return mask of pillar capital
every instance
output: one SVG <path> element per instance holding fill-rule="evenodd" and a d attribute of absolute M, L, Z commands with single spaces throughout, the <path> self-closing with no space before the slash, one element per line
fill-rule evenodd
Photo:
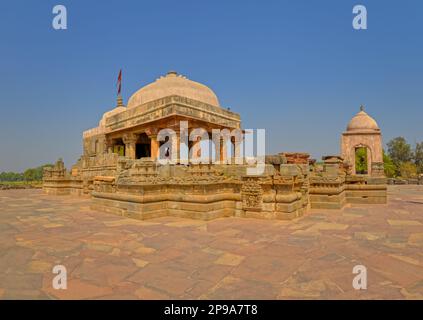
<path fill-rule="evenodd" d="M 145 131 L 145 132 L 149 138 L 153 137 L 157 137 L 159 130 L 158 128 L 147 128 Z"/>
<path fill-rule="evenodd" d="M 122 136 L 123 143 L 124 142 L 126 144 L 132 144 L 136 143 L 136 142 L 138 138 L 139 137 L 135 134 L 131 133 L 127 133 Z"/>
<path fill-rule="evenodd" d="M 125 156 L 131 159 L 135 159 L 136 158 L 136 154 L 135 145 L 138 138 L 137 134 L 127 133 L 122 136 L 122 139 L 125 145 L 126 145 L 125 150 Z"/>

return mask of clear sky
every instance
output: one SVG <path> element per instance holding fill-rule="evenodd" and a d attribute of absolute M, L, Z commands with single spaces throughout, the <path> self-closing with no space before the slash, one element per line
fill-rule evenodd
<path fill-rule="evenodd" d="M 115 105 L 117 72 L 123 68 L 123 95 L 125 102 L 136 90 L 171 70 L 175 70 L 191 79 L 208 85 L 216 92 L 222 105 L 241 114 L 244 128 L 266 128 L 267 153 L 287 151 L 310 152 L 316 159 L 326 154 L 338 154 L 340 135 L 361 104 L 366 105 L 366 111 L 376 119 L 381 127 L 385 142 L 396 136 L 405 136 L 412 144 L 423 139 L 423 1 L 336 0 L 300 1 L 157 0 L 143 1 L 45 1 L 15 0 L 0 2 L 0 136 L 0 171 L 20 170 L 64 158 L 67 166 L 74 163 L 82 153 L 82 131 L 97 125 L 101 115 Z M 66 5 L 68 13 L 68 30 L 60 31 L 52 29 L 52 7 L 58 4 Z M 359 31 L 352 29 L 352 7 L 363 3 L 368 9 L 368 29 Z"/>

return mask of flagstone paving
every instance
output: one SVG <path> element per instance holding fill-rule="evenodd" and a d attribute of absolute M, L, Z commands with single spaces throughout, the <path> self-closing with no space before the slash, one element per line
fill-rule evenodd
<path fill-rule="evenodd" d="M 170 217 L 141 221 L 90 210 L 90 199 L 67 196 L 46 196 L 39 190 L 0 190 L 0 299 L 248 299 L 423 299 L 423 186 L 391 186 L 389 190 L 389 205 L 350 205 L 342 210 L 312 210 L 304 216 L 293 221 L 272 221 L 252 219 L 226 218 L 207 222 Z M 355 265 L 365 265 L 368 273 L 367 290 L 356 291 L 352 286 L 354 275 L 351 271 Z M 57 264 L 67 268 L 67 290 L 57 290 L 52 287 L 53 274 L 52 269 Z"/>

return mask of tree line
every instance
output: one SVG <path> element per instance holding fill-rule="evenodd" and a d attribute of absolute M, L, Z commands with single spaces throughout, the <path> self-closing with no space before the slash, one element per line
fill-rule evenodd
<path fill-rule="evenodd" d="M 43 176 L 43 171 L 45 167 L 53 167 L 53 165 L 51 164 L 47 164 L 34 168 L 30 168 L 21 173 L 13 172 L 1 172 L 0 175 L 0 182 L 8 182 L 29 181 L 41 181 Z"/>
<path fill-rule="evenodd" d="M 384 162 L 384 168 L 386 176 L 391 178 L 394 177 L 401 177 L 406 179 L 418 177 L 419 174 L 423 174 L 423 142 L 417 143 L 415 144 L 414 148 L 402 137 L 397 137 L 387 142 L 387 153 L 384 152 L 383 158 Z"/>

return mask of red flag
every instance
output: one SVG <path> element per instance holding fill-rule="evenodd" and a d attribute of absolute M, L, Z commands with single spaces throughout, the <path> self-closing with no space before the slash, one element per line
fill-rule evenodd
<path fill-rule="evenodd" d="M 120 68 L 120 72 L 119 72 L 117 84 L 118 88 L 118 95 L 122 94 L 121 93 L 121 89 L 122 75 L 122 71 Z"/>

